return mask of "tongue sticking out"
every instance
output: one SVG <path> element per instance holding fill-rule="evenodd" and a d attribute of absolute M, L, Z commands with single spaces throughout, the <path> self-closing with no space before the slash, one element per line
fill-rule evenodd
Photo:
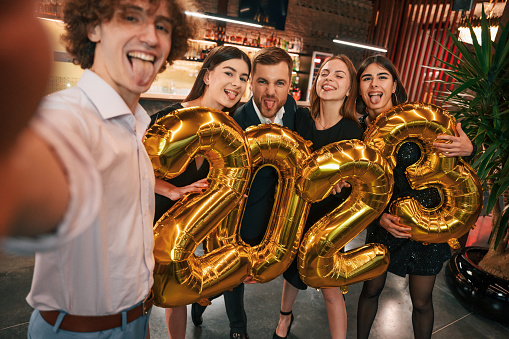
<path fill-rule="evenodd" d="M 264 103 L 266 107 L 266 108 L 270 110 L 271 109 L 275 106 L 275 101 L 271 100 L 265 100 Z"/>
<path fill-rule="evenodd" d="M 230 100 L 235 100 L 236 97 L 235 93 L 229 92 L 230 91 L 225 91 L 226 94 Z"/>
<path fill-rule="evenodd" d="M 153 68 L 153 63 L 136 58 L 131 58 L 132 67 L 135 80 L 137 85 L 144 86 L 150 84 L 152 80 Z"/>
<path fill-rule="evenodd" d="M 370 96 L 370 101 L 371 103 L 376 105 L 377 104 L 381 101 L 381 95 L 374 95 Z"/>

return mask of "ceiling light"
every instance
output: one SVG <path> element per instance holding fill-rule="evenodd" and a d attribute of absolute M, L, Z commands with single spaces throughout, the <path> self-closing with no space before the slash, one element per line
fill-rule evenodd
<path fill-rule="evenodd" d="M 241 25 L 245 25 L 255 27 L 261 28 L 263 26 L 259 24 L 242 21 L 228 18 L 229 17 L 224 17 L 213 14 L 205 13 L 192 12 L 186 11 L 185 13 L 186 15 L 215 20 L 233 23 Z"/>
<path fill-rule="evenodd" d="M 345 41 L 337 39 L 334 39 L 333 42 L 340 44 L 342 44 L 351 46 L 356 47 L 373 50 L 386 53 L 387 51 L 387 49 L 382 48 L 374 46 L 356 43 Z"/>

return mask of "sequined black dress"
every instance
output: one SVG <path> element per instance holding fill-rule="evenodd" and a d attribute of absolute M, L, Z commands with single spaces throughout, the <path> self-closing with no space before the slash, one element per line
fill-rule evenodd
<path fill-rule="evenodd" d="M 407 274 L 416 275 L 435 275 L 439 273 L 443 265 L 443 262 L 449 259 L 451 255 L 450 249 L 448 243 L 432 244 L 426 245 L 422 243 L 408 239 L 400 239 L 393 236 L 381 226 L 378 217 L 367 229 L 367 234 L 366 243 L 382 243 L 388 248 L 390 255 L 390 263 L 387 271 L 403 277 Z M 405 175 L 405 169 L 410 165 L 416 162 L 421 158 L 420 149 L 415 143 L 407 142 L 400 146 L 397 157 L 397 164 L 394 170 L 394 189 L 391 202 L 400 197 L 413 197 L 426 208 L 431 208 L 436 206 L 440 203 L 441 199 L 439 192 L 436 188 L 430 188 L 418 191 L 412 189 Z"/>

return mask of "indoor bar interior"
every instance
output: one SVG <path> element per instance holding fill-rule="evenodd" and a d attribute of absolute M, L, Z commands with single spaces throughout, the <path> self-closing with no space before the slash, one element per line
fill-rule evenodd
<path fill-rule="evenodd" d="M 154 339 L 279 338 L 299 339 L 334 338 L 404 339 L 409 338 L 509 338 L 509 7 L 506 0 L 2 0 L 0 11 L 2 102 L 9 102 L 2 113 L 0 215 L 0 338 L 150 338 Z"/>

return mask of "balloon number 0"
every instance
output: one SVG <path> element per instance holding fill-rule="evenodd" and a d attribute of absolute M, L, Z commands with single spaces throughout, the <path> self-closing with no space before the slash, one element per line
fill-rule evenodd
<path fill-rule="evenodd" d="M 385 209 L 392 193 L 394 160 L 383 136 L 392 128 L 398 130 L 401 125 L 376 129 L 381 133 L 367 132 L 366 143 L 356 140 L 333 143 L 311 154 L 308 143 L 297 134 L 283 127 L 272 125 L 262 125 L 249 129 L 244 133 L 233 120 L 222 112 L 207 108 L 196 107 L 178 110 L 161 119 L 149 129 L 144 142 L 157 178 L 168 179 L 180 175 L 195 156 L 205 156 L 210 163 L 209 187 L 203 194 L 191 194 L 176 203 L 154 226 L 155 243 L 154 254 L 156 262 L 154 273 L 155 304 L 164 307 L 185 305 L 235 287 L 249 275 L 259 282 L 269 281 L 284 272 L 298 253 L 299 271 L 304 282 L 313 288 L 343 286 L 375 277 L 386 270 L 390 255 L 382 244 L 369 244 L 345 253 L 338 251 L 356 236 Z M 265 236 L 259 245 L 250 247 L 240 239 L 239 230 L 245 203 L 243 196 L 250 184 L 254 172 L 265 165 L 273 166 L 278 170 L 280 178 L 272 214 Z M 340 180 L 347 180 L 352 186 L 352 192 L 346 201 L 311 227 L 300 242 L 310 203 L 323 200 Z M 460 177 L 461 187 L 449 194 L 459 194 L 468 188 L 470 193 L 481 186 L 468 183 L 469 177 L 468 165 L 462 163 L 464 176 Z M 204 240 L 208 251 L 201 257 L 195 256 L 194 251 Z M 423 208 L 414 203 L 412 213 Z M 429 178 L 417 176 L 422 184 Z M 444 198 L 443 209 L 451 204 Z M 456 237 L 465 227 L 453 232 Z M 434 177 L 444 177 L 433 170 Z M 460 219 L 468 223 L 473 217 Z M 426 230 L 415 233 L 426 234 Z M 400 215 L 402 208 L 395 212 Z"/>

